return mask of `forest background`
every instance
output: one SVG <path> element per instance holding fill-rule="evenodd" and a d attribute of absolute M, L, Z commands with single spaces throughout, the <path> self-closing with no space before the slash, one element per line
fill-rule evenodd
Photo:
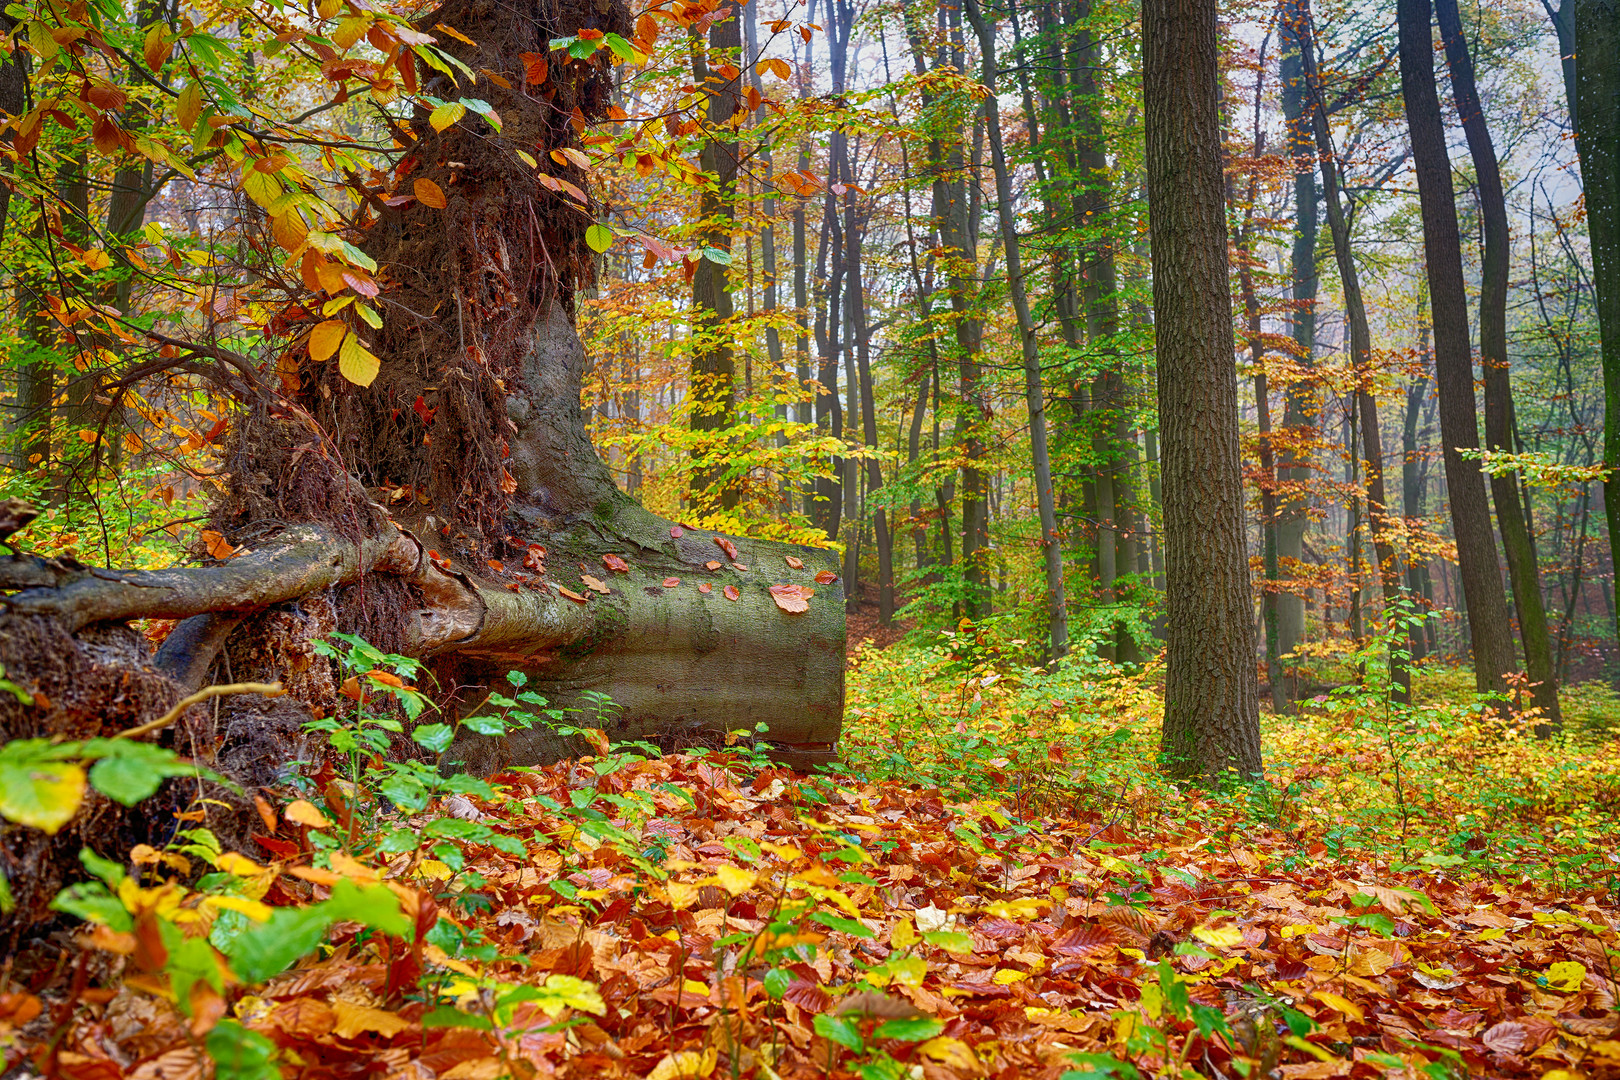
<path fill-rule="evenodd" d="M 676 1001 L 615 998 L 611 964 L 552 956 L 543 1025 L 506 997 L 478 1024 L 423 1021 L 437 1007 L 476 1013 L 451 987 L 402 1003 L 389 979 L 366 1005 L 394 1020 L 343 1012 L 312 971 L 353 972 L 365 933 L 341 931 L 287 998 L 328 1009 L 308 1029 L 249 1002 L 274 965 L 240 959 L 186 860 L 242 867 L 186 830 L 131 856 L 137 877 L 84 860 L 128 908 L 129 928 L 70 896 L 57 907 L 98 925 L 80 947 L 133 958 L 85 1000 L 89 1014 L 54 1005 L 52 973 L 33 972 L 0 995 L 8 1053 L 89 1056 L 121 973 L 174 1007 L 119 1066 L 360 1057 L 441 1029 L 492 1032 L 473 1049 L 444 1047 L 492 1075 L 575 1066 L 702 1077 L 764 1067 L 899 1076 L 897 1061 L 951 1076 L 1047 1067 L 1078 1047 L 1080 1076 L 1189 1067 L 1198 1054 L 1245 1075 L 1593 1075 L 1620 1068 L 1614 1013 L 1614 812 L 1620 807 L 1613 525 L 1605 502 L 1605 399 L 1595 173 L 1610 168 L 1576 138 L 1575 4 L 1226 4 L 1220 10 L 1218 96 L 1250 595 L 1267 771 L 1253 783 L 1184 795 L 1154 764 L 1164 676 L 1165 548 L 1197 542 L 1171 530 L 1161 480 L 1141 11 L 1131 2 L 1047 0 L 1022 6 L 698 0 L 636 10 L 622 34 L 586 28 L 524 55 L 521 88 L 593 64 L 615 74 L 600 116 L 570 115 L 575 144 L 514 151 L 570 215 L 593 257 L 572 310 L 586 347 L 580 407 L 595 447 L 622 490 L 684 528 L 828 548 L 855 639 L 841 769 L 812 783 L 759 757 L 642 759 L 605 745 L 596 763 L 620 781 L 582 781 L 568 766 L 457 796 L 563 886 L 511 885 L 551 906 L 535 925 L 496 921 L 493 830 L 444 826 L 409 850 L 416 933 L 360 903 L 324 917 L 319 930 L 370 920 L 378 941 L 430 939 L 429 969 L 510 981 L 511 957 L 486 951 L 628 917 L 607 894 L 629 878 L 657 880 L 650 896 L 766 926 L 757 1028 L 728 1028 L 727 972 L 755 986 L 716 927 L 676 960 Z M 44 511 L 26 535 L 35 553 L 77 566 L 224 565 L 254 540 L 221 533 L 210 509 L 229 487 L 233 428 L 249 388 L 340 402 L 349 389 L 388 381 L 389 272 L 355 242 L 392 211 L 445 210 L 455 199 L 459 165 L 413 180 L 411 144 L 433 133 L 507 123 L 490 101 L 435 95 L 419 78 L 482 79 L 511 92 L 518 73 L 471 70 L 463 26 L 364 1 L 10 4 L 0 22 L 0 259 L 10 310 L 0 334 L 8 444 L 2 490 Z M 405 842 L 369 831 L 340 788 L 314 787 L 276 816 L 261 851 L 299 863 L 303 891 L 267 883 L 253 902 L 332 905 L 341 880 L 371 887 Z M 951 898 L 938 891 L 882 907 L 913 870 L 821 877 L 802 860 L 857 850 L 871 807 L 909 842 L 942 844 Z M 1294 883 L 1311 903 L 1255 942 L 1205 878 Z M 169 908 L 116 880 L 180 889 L 242 984 L 187 974 Z M 708 815 L 617 804 L 607 840 L 580 832 L 599 795 L 663 785 L 698 793 Z M 798 806 L 776 848 L 705 850 L 728 815 Z M 1440 116 L 1417 138 L 1401 51 L 1418 34 L 1430 48 Z M 418 669 L 352 642 L 320 654 L 386 696 Z M 1211 991 L 1230 970 L 1222 950 L 1270 951 L 1266 990 Z M 397 474 L 364 475 L 373 497 L 400 514 L 441 494 Z M 431 429 L 440 400 L 426 387 L 392 403 L 402 429 Z M 769 856 L 813 907 L 771 921 Z M 624 1016 L 568 1042 L 556 1019 L 602 1015 L 595 985 Z M 670 843 L 703 866 L 689 897 L 660 868 Z M 878 936 L 881 963 L 813 945 Z M 1480 936 L 1464 963 L 1433 937 L 1444 926 Z M 125 946 L 161 910 L 165 953 Z M 962 997 L 1012 998 L 1018 1015 L 950 1006 Z M 1222 854 L 1188 879 L 1180 864 L 1222 835 Z M 648 856 L 648 820 L 684 822 Z M 1429 202 L 1437 151 L 1450 223 Z M 1433 259 L 1448 229 L 1457 272 Z"/>

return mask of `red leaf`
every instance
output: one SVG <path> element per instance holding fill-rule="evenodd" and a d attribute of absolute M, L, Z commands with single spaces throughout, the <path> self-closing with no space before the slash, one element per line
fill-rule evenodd
<path fill-rule="evenodd" d="M 816 574 L 814 580 L 819 584 L 829 584 L 837 580 L 838 575 L 828 570 L 823 570 Z"/>
<path fill-rule="evenodd" d="M 629 569 L 629 564 L 621 557 L 615 554 L 610 553 L 602 555 L 602 562 L 609 570 L 620 573 L 628 573 Z"/>
<path fill-rule="evenodd" d="M 669 533 L 672 538 L 679 538 L 684 535 L 684 531 L 678 524 L 670 528 Z"/>

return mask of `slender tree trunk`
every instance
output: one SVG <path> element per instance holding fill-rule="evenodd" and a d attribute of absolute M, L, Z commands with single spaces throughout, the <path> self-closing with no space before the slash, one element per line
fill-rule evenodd
<path fill-rule="evenodd" d="M 702 169 L 716 178 L 714 187 L 705 186 L 700 197 L 703 245 L 730 256 L 735 225 L 735 190 L 739 159 L 734 135 L 725 133 L 732 116 L 743 109 L 737 77 L 723 74 L 721 68 L 736 61 L 741 47 L 741 26 L 734 14 L 714 20 L 710 26 L 706 52 L 694 38 L 694 79 L 707 92 L 707 120 L 709 132 L 699 156 Z M 732 320 L 734 307 L 725 264 L 700 256 L 693 279 L 693 351 L 690 376 L 691 426 L 694 432 L 724 431 L 736 423 L 735 363 Z M 741 494 L 735 484 L 722 484 L 723 467 L 711 464 L 695 473 L 688 495 L 693 506 L 702 510 L 735 508 Z M 700 452 L 716 457 L 720 448 L 711 445 Z"/>
<path fill-rule="evenodd" d="M 1002 237 L 1009 290 L 1020 333 L 1026 402 L 1030 420 L 1031 452 L 1046 579 L 1050 656 L 1059 658 L 1068 652 L 1068 619 L 1063 576 L 1062 549 L 1057 528 L 1045 412 L 1045 397 L 1036 332 L 1025 287 L 1019 239 L 1014 214 L 1014 195 L 1003 146 L 996 95 L 996 53 L 994 28 L 986 22 L 977 0 L 966 0 L 968 17 L 980 41 L 984 84 L 990 89 L 986 114 L 992 166 L 997 192 L 997 213 Z"/>
<path fill-rule="evenodd" d="M 1291 329 L 1298 372 L 1283 386 L 1284 406 L 1278 453 L 1279 482 L 1277 531 L 1279 574 L 1297 579 L 1309 519 L 1307 487 L 1314 473 L 1313 450 L 1317 437 L 1318 397 L 1313 373 L 1316 326 L 1318 198 L 1310 121 L 1306 113 L 1306 97 L 1301 30 L 1309 11 L 1308 0 L 1286 0 L 1281 19 L 1281 104 L 1287 125 L 1289 155 L 1293 165 L 1294 236 L 1290 251 Z M 1278 648 L 1283 657 L 1293 652 L 1303 637 L 1305 626 L 1305 598 L 1296 588 L 1278 593 Z M 1286 664 L 1284 675 L 1290 697 L 1296 696 Z"/>
<path fill-rule="evenodd" d="M 1480 447 L 1465 286 L 1451 173 L 1436 87 L 1429 0 L 1398 0 L 1397 11 L 1402 89 L 1419 192 L 1435 346 L 1435 363 L 1444 457 L 1463 593 L 1466 598 L 1477 688 L 1482 692 L 1504 692 L 1506 675 L 1516 667 L 1509 618 L 1497 558 L 1484 477 L 1478 461 L 1464 457 L 1462 451 Z"/>
<path fill-rule="evenodd" d="M 1173 776 L 1210 782 L 1234 773 L 1243 780 L 1262 775 L 1252 597 L 1246 542 L 1224 209 L 1216 0 L 1144 0 L 1142 11 L 1144 104 L 1160 422 L 1164 446 L 1161 466 L 1165 498 L 1168 641 L 1162 753 Z"/>
<path fill-rule="evenodd" d="M 1407 387 L 1403 429 L 1402 483 L 1403 511 L 1409 534 L 1425 515 L 1423 495 L 1423 478 L 1419 460 L 1418 423 L 1428 385 L 1427 374 L 1413 378 Z M 1413 557 L 1409 549 L 1407 568 L 1407 584 L 1410 595 L 1416 601 L 1433 594 L 1426 584 L 1428 575 L 1427 558 Z M 1425 625 L 1412 628 L 1409 635 L 1411 656 L 1414 662 L 1423 660 L 1428 652 L 1427 619 Z M 1422 326 L 1419 355 L 1427 371 L 1428 328 Z"/>
<path fill-rule="evenodd" d="M 1369 324 L 1351 244 L 1350 226 L 1340 192 L 1337 160 L 1315 63 L 1314 47 L 1307 8 L 1301 42 L 1310 99 L 1311 123 L 1319 153 L 1324 198 L 1350 329 L 1350 357 L 1356 380 L 1355 396 L 1365 458 L 1368 516 L 1387 619 L 1394 616 L 1401 595 L 1401 571 L 1393 543 L 1384 478 L 1383 453 L 1376 400 L 1370 390 L 1372 360 Z M 1392 643 L 1389 660 L 1389 671 L 1395 699 L 1404 703 L 1410 700 L 1410 671 L 1400 654 L 1406 650 Z M 1354 610 L 1359 614 L 1359 593 Z M 1351 445 L 1352 460 L 1356 449 Z"/>

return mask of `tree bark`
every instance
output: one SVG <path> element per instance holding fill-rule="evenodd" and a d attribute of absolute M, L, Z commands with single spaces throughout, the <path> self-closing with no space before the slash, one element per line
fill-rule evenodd
<path fill-rule="evenodd" d="M 718 259 L 699 254 L 692 285 L 694 345 L 690 369 L 691 427 L 694 432 L 726 431 L 736 423 L 735 357 L 732 339 L 734 304 L 727 280 L 736 212 L 734 200 L 739 158 L 735 133 L 726 131 L 732 117 L 743 108 L 738 78 L 725 76 L 718 68 L 741 58 L 741 24 L 734 11 L 710 23 L 706 50 L 700 48 L 694 31 L 693 79 L 706 92 L 707 136 L 700 153 L 700 168 L 715 177 L 713 188 L 706 184 L 701 189 L 699 212 L 703 223 L 700 235 L 703 247 L 722 254 Z M 700 511 L 733 509 L 739 502 L 739 485 L 723 480 L 724 467 L 713 463 L 695 471 L 687 498 Z M 720 447 L 709 443 L 697 451 L 712 460 L 723 455 Z"/>
<path fill-rule="evenodd" d="M 1283 386 L 1284 406 L 1278 463 L 1279 481 L 1277 532 L 1279 573 L 1297 579 L 1308 525 L 1308 484 L 1313 475 L 1319 404 L 1313 376 L 1316 325 L 1318 204 L 1316 157 L 1306 105 L 1306 86 L 1301 32 L 1309 0 L 1287 0 L 1281 19 L 1282 54 L 1280 59 L 1281 105 L 1287 125 L 1289 155 L 1293 165 L 1294 236 L 1289 255 L 1292 303 L 1291 330 L 1299 372 Z M 1295 588 L 1278 592 L 1278 650 L 1285 657 L 1296 649 L 1305 631 L 1305 597 Z M 1290 697 L 1294 696 L 1293 681 L 1285 664 L 1284 675 Z"/>
<path fill-rule="evenodd" d="M 1585 198 L 1601 344 L 1605 408 L 1603 463 L 1605 467 L 1604 501 L 1612 565 L 1620 568 L 1620 10 L 1604 0 L 1567 0 L 1574 5 L 1575 131 Z"/>
<path fill-rule="evenodd" d="M 1504 693 L 1506 675 L 1516 667 L 1508 612 L 1498 564 L 1483 473 L 1478 462 L 1464 457 L 1462 451 L 1479 449 L 1479 440 L 1466 294 L 1452 179 L 1436 86 L 1429 0 L 1397 0 L 1401 82 L 1420 200 L 1434 337 L 1434 355 L 1446 476 L 1471 639 L 1477 690 Z"/>
<path fill-rule="evenodd" d="M 1262 774 L 1252 597 L 1246 546 L 1224 204 L 1216 0 L 1145 0 L 1143 7 L 1144 110 L 1166 539 L 1167 667 L 1161 751 L 1173 776 L 1212 782 L 1233 773 L 1242 781 Z"/>

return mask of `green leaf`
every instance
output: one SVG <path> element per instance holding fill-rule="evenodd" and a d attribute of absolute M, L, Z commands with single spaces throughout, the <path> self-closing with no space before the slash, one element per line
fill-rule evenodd
<path fill-rule="evenodd" d="M 152 770 L 147 764 L 127 756 L 103 758 L 91 768 L 90 779 L 97 790 L 125 806 L 132 806 L 155 793 L 165 777 L 159 772 Z"/>
<path fill-rule="evenodd" d="M 115 930 L 127 932 L 133 928 L 133 923 L 128 911 L 100 882 L 79 882 L 63 890 L 49 903 L 51 909 L 74 915 L 86 921 L 109 926 Z"/>
<path fill-rule="evenodd" d="M 731 253 L 722 249 L 706 246 L 701 249 L 700 257 L 723 266 L 730 266 L 733 260 Z"/>
<path fill-rule="evenodd" d="M 974 951 L 971 935 L 958 931 L 933 931 L 923 935 L 925 941 L 929 944 L 953 953 L 970 954 Z"/>
<path fill-rule="evenodd" d="M 1060 1080 L 1105 1080 L 1116 1077 L 1126 1080 L 1140 1080 L 1140 1073 L 1131 1065 L 1107 1054 L 1072 1053 L 1068 1056 L 1080 1068 L 1064 1072 Z"/>
<path fill-rule="evenodd" d="M 277 1051 L 275 1045 L 264 1035 L 249 1030 L 236 1020 L 227 1018 L 220 1021 L 207 1035 L 205 1043 L 206 1050 L 214 1062 L 216 1080 L 280 1080 L 281 1072 L 275 1062 Z"/>
<path fill-rule="evenodd" d="M 614 237 L 612 230 L 598 223 L 593 223 L 587 229 L 585 235 L 587 246 L 597 253 L 605 252 L 613 245 Z"/>
<path fill-rule="evenodd" d="M 421 1022 L 422 1028 L 467 1028 L 479 1030 L 492 1030 L 492 1023 L 487 1017 L 465 1013 L 451 1006 L 441 1005 L 422 1015 Z"/>
<path fill-rule="evenodd" d="M 234 939 L 228 958 L 233 972 L 249 984 L 262 982 L 284 971 L 300 958 L 314 950 L 323 940 L 331 920 L 321 909 L 323 904 L 307 908 L 276 908 L 267 921 L 253 925 Z"/>
<path fill-rule="evenodd" d="M 633 46 L 619 34 L 610 32 L 604 35 L 604 41 L 607 47 L 617 59 L 623 62 L 632 63 L 637 59 L 637 53 Z"/>
<path fill-rule="evenodd" d="M 604 44 L 603 39 L 580 39 L 573 42 L 568 48 L 568 55 L 575 59 L 587 59 L 593 55 L 597 49 Z"/>
<path fill-rule="evenodd" d="M 828 927 L 857 937 L 870 939 L 875 937 L 875 933 L 871 929 L 861 922 L 823 912 L 816 912 L 811 915 L 811 919 Z"/>
<path fill-rule="evenodd" d="M 796 979 L 794 973 L 782 968 L 771 968 L 765 975 L 762 981 L 769 996 L 774 1000 L 782 1000 L 788 988 Z"/>
<path fill-rule="evenodd" d="M 495 834 L 490 827 L 479 822 L 447 817 L 442 817 L 429 822 L 422 831 L 426 836 L 474 842 L 487 842 Z"/>
<path fill-rule="evenodd" d="M 412 733 L 413 740 L 425 748 L 436 753 L 441 753 L 448 748 L 453 737 L 453 729 L 448 725 L 439 723 L 416 726 Z"/>
<path fill-rule="evenodd" d="M 110 888 L 115 888 L 127 876 L 125 865 L 103 857 L 87 847 L 80 850 L 79 857 L 81 864 L 93 875 L 102 881 Z"/>
<path fill-rule="evenodd" d="M 881 1024 L 872 1032 L 874 1038 L 899 1040 L 913 1042 L 929 1039 L 939 1034 L 943 1029 L 943 1023 L 932 1017 L 890 1020 Z"/>
<path fill-rule="evenodd" d="M 856 1023 L 845 1018 L 823 1013 L 815 1015 L 813 1022 L 815 1032 L 828 1040 L 839 1044 L 855 1052 L 860 1052 L 864 1047 L 864 1041 Z"/>

